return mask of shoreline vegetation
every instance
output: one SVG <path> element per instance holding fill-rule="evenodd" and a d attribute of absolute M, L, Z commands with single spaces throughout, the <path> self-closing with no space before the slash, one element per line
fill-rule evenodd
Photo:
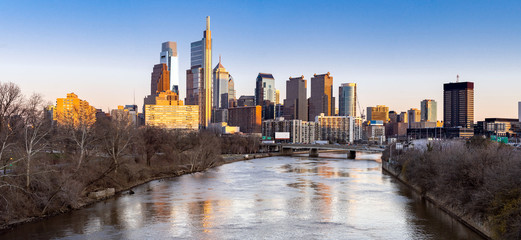
<path fill-rule="evenodd" d="M 136 127 L 127 113 L 123 111 L 114 111 L 110 118 L 95 119 L 95 112 L 79 108 L 70 109 L 66 115 L 56 115 L 57 122 L 49 120 L 54 117 L 45 109 L 50 103 L 44 104 L 41 96 L 36 93 L 26 98 L 15 83 L 0 83 L 0 227 L 3 231 L 17 224 L 40 219 L 77 209 L 98 201 L 89 197 L 90 193 L 113 188 L 116 194 L 136 186 L 157 179 L 204 171 L 210 168 L 234 161 L 242 160 L 238 154 L 251 154 L 259 152 L 260 141 L 257 137 L 240 135 L 220 136 L 210 131 L 199 131 L 168 130 L 157 127 L 147 126 Z"/>
<path fill-rule="evenodd" d="M 423 146 L 415 146 L 406 150 L 397 150 L 394 144 L 386 149 L 382 156 L 382 168 L 425 198 L 456 219 L 488 238 L 495 239 L 519 239 L 521 231 L 521 150 L 501 143 L 495 143 L 481 137 L 475 137 L 466 141 L 451 140 L 430 142 Z"/>

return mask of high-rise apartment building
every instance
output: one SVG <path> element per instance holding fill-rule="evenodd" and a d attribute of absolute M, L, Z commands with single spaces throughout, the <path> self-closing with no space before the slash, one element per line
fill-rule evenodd
<path fill-rule="evenodd" d="M 307 88 L 307 81 L 302 75 L 301 77 L 293 78 L 290 77 L 286 82 L 286 98 L 284 101 L 284 118 L 288 120 L 297 119 L 305 121 L 309 120 L 308 119 L 308 111 Z"/>
<path fill-rule="evenodd" d="M 323 114 L 316 116 L 315 121 L 319 130 L 319 138 L 322 140 L 327 140 L 333 143 L 352 143 L 355 141 L 362 139 L 362 119 L 360 118 L 349 116 L 326 116 Z"/>
<path fill-rule="evenodd" d="M 472 128 L 474 121 L 474 82 L 457 82 L 455 83 L 448 83 L 444 84 L 444 127 L 457 127 Z"/>
<path fill-rule="evenodd" d="M 436 122 L 437 120 L 437 104 L 435 100 L 427 99 L 426 99 L 421 102 L 421 121 L 426 122 Z"/>
<path fill-rule="evenodd" d="M 178 94 L 179 94 L 178 85 L 179 87 L 179 66 L 177 48 L 177 43 L 175 42 L 170 41 L 162 43 L 162 50 L 160 54 L 160 63 L 162 63 L 166 64 L 168 68 L 169 74 L 170 83 L 172 84 L 172 91 Z"/>
<path fill-rule="evenodd" d="M 162 63 L 154 65 L 153 71 L 151 74 L 151 95 L 155 95 L 159 92 L 170 90 L 170 73 L 166 64 Z"/>
<path fill-rule="evenodd" d="M 389 118 L 389 107 L 388 107 L 384 105 L 378 105 L 375 107 L 367 107 L 367 120 L 370 121 L 382 121 L 383 123 L 387 123 Z"/>
<path fill-rule="evenodd" d="M 415 108 L 411 108 L 407 113 L 408 117 L 409 128 L 410 127 L 414 124 L 413 123 L 421 122 L 421 118 L 422 114 L 420 110 Z"/>
<path fill-rule="evenodd" d="M 351 116 L 355 117 L 356 115 L 356 103 L 357 95 L 356 91 L 357 87 L 356 88 L 356 83 L 343 83 L 339 88 L 339 116 Z"/>
<path fill-rule="evenodd" d="M 213 107 L 217 109 L 228 108 L 229 102 L 229 87 L 230 75 L 221 63 L 221 59 L 219 56 L 219 62 L 213 71 Z"/>
<path fill-rule="evenodd" d="M 322 113 L 326 116 L 330 116 L 334 115 L 335 111 L 335 100 L 333 96 L 333 78 L 328 71 L 328 73 L 319 75 L 315 74 L 313 78 L 311 78 L 311 95 L 309 101 L 308 119 L 314 119 Z"/>
<path fill-rule="evenodd" d="M 187 70 L 187 95 L 185 101 L 188 104 L 199 105 L 199 123 L 201 128 L 206 128 L 209 124 L 211 120 L 212 98 L 212 43 L 210 27 L 210 17 L 206 16 L 206 30 L 204 31 L 202 40 L 191 43 L 191 68 Z"/>
<path fill-rule="evenodd" d="M 96 109 L 90 105 L 86 100 L 79 99 L 77 95 L 73 93 L 68 93 L 66 98 L 57 98 L 56 102 L 56 106 L 52 109 L 53 119 L 55 121 L 60 125 L 67 125 L 77 127 L 81 125 L 92 125 L 96 120 Z"/>

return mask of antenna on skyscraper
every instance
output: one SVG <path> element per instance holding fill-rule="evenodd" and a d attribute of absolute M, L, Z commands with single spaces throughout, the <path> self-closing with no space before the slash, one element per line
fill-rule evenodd
<path fill-rule="evenodd" d="M 457 81 L 455 82 L 459 82 L 459 73 L 457 76 Z"/>

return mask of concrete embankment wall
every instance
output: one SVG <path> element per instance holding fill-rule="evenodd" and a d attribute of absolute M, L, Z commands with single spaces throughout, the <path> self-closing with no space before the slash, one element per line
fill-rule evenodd
<path fill-rule="evenodd" d="M 478 233 L 483 237 L 487 239 L 492 239 L 492 234 L 488 227 L 482 223 L 470 218 L 466 216 L 462 213 L 448 206 L 431 194 L 429 193 L 422 196 L 424 198 L 449 215 L 466 226 Z M 397 170 L 388 163 L 390 162 L 382 161 L 382 171 L 396 178 L 405 185 L 414 190 L 417 194 L 421 194 L 421 189 L 408 182 L 398 169 Z"/>

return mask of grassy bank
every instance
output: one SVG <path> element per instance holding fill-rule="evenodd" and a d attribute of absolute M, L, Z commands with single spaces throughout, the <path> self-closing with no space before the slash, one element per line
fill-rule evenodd
<path fill-rule="evenodd" d="M 431 197 L 440 205 L 446 206 L 454 214 L 488 230 L 494 239 L 519 239 L 521 232 L 521 152 L 517 149 L 501 144 L 493 143 L 485 139 L 474 138 L 466 142 L 462 141 L 447 141 L 431 143 L 422 148 L 418 147 L 404 151 L 391 150 L 387 149 L 383 156 L 383 160 L 389 162 L 390 166 L 406 182 L 413 185 L 422 195 Z M 390 153 L 392 153 L 391 161 L 389 161 Z"/>

